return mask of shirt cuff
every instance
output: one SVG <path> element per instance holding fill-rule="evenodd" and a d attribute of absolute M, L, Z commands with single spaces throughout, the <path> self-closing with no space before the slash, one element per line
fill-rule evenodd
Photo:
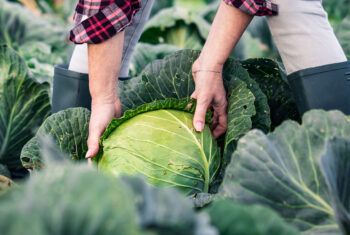
<path fill-rule="evenodd" d="M 225 3 L 229 5 L 237 8 L 251 15 L 260 16 L 268 16 L 277 15 L 278 13 L 278 5 L 271 2 L 271 0 L 223 0 Z"/>
<path fill-rule="evenodd" d="M 88 8 L 84 8 L 84 1 L 80 0 L 77 6 L 74 17 L 75 25 L 70 32 L 70 39 L 73 43 L 78 44 L 88 43 L 93 44 L 97 44 L 105 41 L 109 39 L 125 29 L 125 28 L 133 23 L 133 18 L 135 14 L 141 7 L 140 2 L 138 1 L 122 1 L 115 0 L 109 5 L 98 10 L 92 10 Z M 90 16 L 85 13 L 87 12 L 94 13 L 94 14 Z M 121 1 L 123 4 L 120 4 Z"/>

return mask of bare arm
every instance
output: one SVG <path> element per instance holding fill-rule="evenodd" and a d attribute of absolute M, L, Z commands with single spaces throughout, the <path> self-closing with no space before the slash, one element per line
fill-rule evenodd
<path fill-rule="evenodd" d="M 227 103 L 225 90 L 223 86 L 222 75 L 219 73 L 207 72 L 208 70 L 222 72 L 223 66 L 233 49 L 236 45 L 245 30 L 251 21 L 253 16 L 243 12 L 236 8 L 229 6 L 222 1 L 213 23 L 208 38 L 200 55 L 193 65 L 192 70 L 197 72 L 193 74 L 196 86 L 195 91 L 192 95 L 192 97 L 197 99 L 197 106 L 193 122 L 194 127 L 198 131 L 202 131 L 205 123 L 205 115 L 208 108 L 212 107 L 214 110 L 213 125 L 212 129 L 214 136 L 218 137 L 226 131 L 227 125 Z"/>
<path fill-rule="evenodd" d="M 88 149 L 86 156 L 86 158 L 92 158 L 98 153 L 99 147 L 99 139 L 112 119 L 115 117 L 119 117 L 121 112 L 121 105 L 117 93 L 118 83 L 118 79 L 121 63 L 124 38 L 124 32 L 121 32 L 112 38 L 100 44 L 88 44 L 88 51 L 89 73 L 89 86 L 92 99 L 91 110 L 91 115 L 89 128 Z"/>

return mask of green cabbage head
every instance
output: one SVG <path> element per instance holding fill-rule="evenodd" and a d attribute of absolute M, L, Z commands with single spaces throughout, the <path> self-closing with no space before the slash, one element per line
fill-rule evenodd
<path fill-rule="evenodd" d="M 202 133 L 196 132 L 192 126 L 193 114 L 187 110 L 179 110 L 180 107 L 172 106 L 177 109 L 156 109 L 167 103 L 170 104 L 172 102 L 164 101 L 141 106 L 135 111 L 127 112 L 123 118 L 114 120 L 109 127 L 102 139 L 103 151 L 98 162 L 98 166 L 100 170 L 116 175 L 124 174 L 129 175 L 142 175 L 146 177 L 151 184 L 163 187 L 175 187 L 187 194 L 198 192 L 208 192 L 210 183 L 212 182 L 220 166 L 220 152 L 207 124 Z"/>

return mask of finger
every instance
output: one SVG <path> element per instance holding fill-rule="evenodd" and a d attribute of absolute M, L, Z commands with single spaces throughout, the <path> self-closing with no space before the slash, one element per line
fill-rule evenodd
<path fill-rule="evenodd" d="M 92 167 L 92 163 L 91 158 L 88 158 L 88 166 L 91 167 Z"/>
<path fill-rule="evenodd" d="M 190 98 L 195 99 L 197 99 L 197 94 L 196 90 L 191 94 Z"/>
<path fill-rule="evenodd" d="M 99 149 L 99 138 L 101 137 L 103 130 L 99 130 L 99 128 L 90 128 L 91 132 L 90 130 L 88 139 L 87 143 L 88 147 L 88 152 L 87 152 L 85 157 L 87 158 L 91 158 L 95 156 L 98 153 Z"/>
<path fill-rule="evenodd" d="M 115 104 L 116 108 L 115 106 L 116 114 L 115 112 L 115 117 L 118 118 L 121 116 L 121 104 L 120 99 L 117 99 L 116 103 Z"/>
<path fill-rule="evenodd" d="M 214 112 L 213 114 L 211 127 L 211 131 L 213 131 L 216 127 L 218 124 L 218 117 L 217 112 Z"/>
<path fill-rule="evenodd" d="M 194 117 L 193 122 L 194 127 L 196 130 L 196 131 L 200 132 L 204 129 L 205 119 L 206 113 L 209 105 L 211 101 L 208 97 L 202 96 L 198 96 L 197 102 L 197 106 L 196 108 Z"/>
<path fill-rule="evenodd" d="M 218 113 L 218 121 L 216 126 L 214 130 L 213 129 L 213 134 L 215 138 L 219 137 L 220 136 L 226 132 L 227 126 L 227 116 L 226 112 L 220 112 L 222 113 Z"/>

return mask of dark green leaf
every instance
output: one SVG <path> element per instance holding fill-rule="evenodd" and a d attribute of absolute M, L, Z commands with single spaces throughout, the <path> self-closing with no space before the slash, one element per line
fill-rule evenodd
<path fill-rule="evenodd" d="M 135 206 L 135 199 L 128 188 L 118 180 L 99 174 L 87 166 L 79 166 L 68 164 L 52 166 L 32 176 L 24 184 L 17 188 L 6 193 L 0 200 L 0 205 L 2 213 L 0 213 L 0 231 L 4 234 L 10 235 L 25 234 L 41 235 L 48 234 L 56 235 L 77 234 L 118 234 L 122 235 L 129 234 L 140 234 L 137 222 L 137 214 Z"/>
<path fill-rule="evenodd" d="M 33 135 L 34 129 L 38 127 L 46 117 L 50 114 L 51 110 L 47 86 L 44 84 L 40 84 L 27 77 L 26 67 L 25 64 L 13 50 L 4 45 L 0 47 L 0 92 L 1 96 L 0 101 L 0 141 L 1 145 L 0 154 L 0 163 L 7 165 L 10 171 L 16 170 L 20 170 L 22 167 L 20 160 L 20 153 L 23 146 Z"/>
<path fill-rule="evenodd" d="M 122 180 L 131 190 L 137 201 L 136 205 L 138 210 L 140 223 L 144 230 L 160 235 L 189 235 L 196 234 L 217 235 L 216 230 L 210 224 L 206 214 L 197 214 L 193 209 L 192 202 L 174 189 L 162 189 L 150 186 L 143 181 L 137 178 L 123 177 Z"/>
<path fill-rule="evenodd" d="M 220 235 L 231 235 L 235 234 L 244 235 L 270 235 L 274 234 L 293 235 L 299 234 L 296 229 L 286 224 L 280 216 L 269 208 L 258 205 L 242 205 L 230 200 L 218 199 L 211 204 L 205 211 L 209 213 L 212 223 L 219 231 Z"/>
<path fill-rule="evenodd" d="M 239 202 L 250 203 L 261 203 L 269 206 L 277 211 L 284 218 L 302 230 L 333 229 L 337 228 L 325 180 L 320 170 L 319 161 L 325 149 L 326 141 L 336 136 L 350 139 L 350 119 L 340 112 L 336 111 L 327 112 L 316 110 L 304 114 L 302 125 L 292 121 L 286 121 L 272 133 L 266 135 L 257 130 L 253 130 L 240 140 L 236 151 L 233 155 L 231 162 L 227 167 L 225 177 L 220 189 L 220 195 L 235 199 Z"/>
<path fill-rule="evenodd" d="M 321 162 L 321 166 L 327 182 L 333 202 L 333 206 L 336 213 L 336 217 L 339 225 L 345 235 L 350 234 L 350 141 L 347 139 L 336 138 L 329 141 L 327 145 L 327 149 L 326 153 L 322 157 Z"/>
<path fill-rule="evenodd" d="M 293 97 L 292 92 L 289 86 L 283 79 L 278 64 L 271 60 L 267 59 L 247 59 L 249 60 L 242 61 L 242 65 L 248 72 L 251 78 L 255 80 L 258 83 L 261 90 L 266 95 L 271 112 L 272 129 L 278 126 L 284 121 L 290 119 L 297 121 L 300 121 L 300 119 L 296 105 Z"/>
<path fill-rule="evenodd" d="M 51 115 L 45 120 L 34 137 L 23 147 L 21 154 L 21 160 L 24 167 L 33 170 L 38 170 L 43 167 L 42 158 L 40 152 L 43 146 L 40 143 L 40 137 L 48 136 L 54 139 L 56 144 L 62 152 L 67 153 L 72 160 L 80 160 L 85 159 L 85 155 L 87 151 L 87 144 L 90 115 L 90 111 L 84 108 L 70 108 Z"/>

